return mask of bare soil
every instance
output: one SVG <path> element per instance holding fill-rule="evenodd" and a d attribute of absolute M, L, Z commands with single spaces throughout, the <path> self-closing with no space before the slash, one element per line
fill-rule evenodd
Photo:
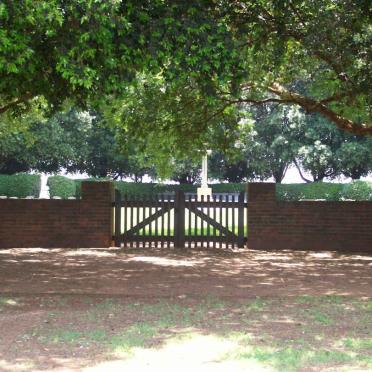
<path fill-rule="evenodd" d="M 113 356 L 112 347 L 117 337 L 140 324 L 159 324 L 155 335 L 146 337 L 146 350 L 164 349 L 167 340 L 188 329 L 199 332 L 202 344 L 208 337 L 245 332 L 252 336 L 256 344 L 293 342 L 293 347 L 298 347 L 298 339 L 312 347 L 333 348 L 336 341 L 348 337 L 372 339 L 372 309 L 361 310 L 364 303 L 371 304 L 372 294 L 372 255 L 340 253 L 329 251 L 310 252 L 294 251 L 240 251 L 125 250 L 113 249 L 14 249 L 0 250 L 0 371 L 19 371 L 122 370 L 123 366 L 114 364 L 122 359 Z M 260 370 L 244 365 L 216 364 L 213 354 L 208 362 L 201 360 L 202 370 Z M 154 370 L 154 364 L 149 363 L 140 366 L 128 364 L 125 370 Z M 323 369 L 340 366 L 337 361 L 330 365 L 326 363 Z M 320 298 L 317 304 L 307 302 L 306 298 Z M 187 323 L 184 318 L 186 309 L 191 320 Z M 322 370 L 319 366 L 300 370 Z M 189 350 L 187 355 L 193 354 L 196 350 Z M 147 355 L 148 360 L 153 361 L 153 356 Z M 185 362 L 188 368 L 194 368 Z"/>

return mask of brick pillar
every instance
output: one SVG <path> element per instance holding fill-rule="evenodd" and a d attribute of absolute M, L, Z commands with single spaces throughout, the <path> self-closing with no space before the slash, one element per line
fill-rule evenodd
<path fill-rule="evenodd" d="M 248 183 L 247 188 L 248 202 L 252 202 L 269 203 L 267 202 L 275 203 L 276 201 L 276 188 L 275 183 Z"/>
<path fill-rule="evenodd" d="M 114 229 L 114 210 L 112 204 L 114 200 L 114 184 L 111 182 L 105 182 L 83 181 L 81 187 L 82 200 L 81 213 L 81 227 L 84 238 L 82 237 L 82 246 L 91 247 L 108 247 L 112 246 L 113 233 Z"/>
<path fill-rule="evenodd" d="M 248 216 L 247 221 L 247 232 L 248 236 L 247 243 L 249 249 L 267 249 L 267 240 L 275 236 L 275 222 L 273 226 L 272 224 L 275 220 L 275 216 L 277 204 L 276 197 L 275 183 L 247 183 Z"/>

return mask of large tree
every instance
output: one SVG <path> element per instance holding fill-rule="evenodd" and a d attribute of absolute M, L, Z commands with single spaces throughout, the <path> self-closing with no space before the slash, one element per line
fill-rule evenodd
<path fill-rule="evenodd" d="M 45 121 L 33 120 L 22 126 L 12 131 L 0 135 L 0 173 L 12 174 L 18 172 L 27 172 L 32 170 L 49 173 L 57 172 L 62 169 L 73 170 L 78 170 L 78 164 L 82 163 L 88 154 L 87 135 L 90 129 L 90 118 L 88 114 L 73 110 L 66 113 L 60 113 Z"/>
<path fill-rule="evenodd" d="M 240 0 L 191 0 L 187 1 L 161 0 L 94 1 L 76 0 L 4 0 L 0 5 L 0 112 L 12 115 L 37 104 L 41 96 L 46 98 L 49 108 L 54 109 L 68 99 L 80 105 L 106 103 L 127 93 L 128 84 L 138 77 L 138 72 L 163 75 L 168 83 L 192 87 L 196 91 L 205 96 L 209 103 L 205 118 L 207 122 L 223 112 L 223 107 L 242 103 L 257 104 L 270 102 L 299 105 L 307 111 L 320 114 L 343 130 L 358 134 L 372 134 L 371 117 L 371 75 L 370 48 L 372 32 L 370 26 L 370 0 L 262 0 L 258 1 Z M 303 94 L 293 82 L 305 78 L 309 84 L 308 94 Z M 206 132 L 208 125 L 199 121 L 195 128 L 200 133 Z M 174 135 L 186 136 L 181 126 L 174 124 Z M 186 133 L 191 139 L 194 135 L 194 130 Z"/>
<path fill-rule="evenodd" d="M 142 157 L 137 155 L 135 146 L 131 142 L 125 147 L 126 151 L 122 150 L 125 139 L 121 138 L 120 147 L 117 138 L 117 131 L 103 120 L 102 114 L 74 109 L 66 112 L 57 113 L 48 120 L 41 121 L 35 120 L 29 122 L 10 132 L 0 134 L 0 173 L 12 174 L 19 172 L 36 171 L 40 172 L 53 173 L 64 171 L 85 173 L 94 177 L 110 177 L 114 179 L 130 177 L 137 182 L 141 180 L 144 175 L 151 172 L 149 168 L 142 165 Z"/>

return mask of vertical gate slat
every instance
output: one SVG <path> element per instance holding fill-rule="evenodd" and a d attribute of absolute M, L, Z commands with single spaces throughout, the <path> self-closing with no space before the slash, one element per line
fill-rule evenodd
<path fill-rule="evenodd" d="M 155 223 L 155 246 L 157 249 L 158 245 L 158 218 L 156 218 Z M 156 194 L 154 198 L 155 214 L 158 210 L 158 195 Z"/>
<path fill-rule="evenodd" d="M 229 209 L 226 205 L 225 210 L 225 226 L 227 230 L 229 227 Z M 229 246 L 229 238 L 226 234 L 225 238 L 226 248 L 230 247 Z M 225 195 L 225 203 L 229 201 L 229 196 L 227 195 Z"/>
<path fill-rule="evenodd" d="M 244 246 L 244 212 L 245 208 L 244 201 L 245 194 L 244 192 L 240 192 L 238 199 L 238 204 L 239 202 L 238 209 L 238 248 L 243 248 Z"/>
<path fill-rule="evenodd" d="M 120 248 L 121 244 L 121 195 L 119 190 L 115 189 L 115 246 Z"/>
<path fill-rule="evenodd" d="M 146 195 L 146 202 L 148 202 L 149 217 L 150 216 L 152 215 L 152 204 L 151 206 L 152 195 Z M 150 222 L 148 226 L 148 236 L 150 237 L 149 242 L 149 246 L 151 249 L 152 243 L 152 239 L 151 239 L 153 235 L 152 232 L 152 222 Z"/>
<path fill-rule="evenodd" d="M 220 195 L 219 206 L 219 213 L 218 213 L 220 220 L 220 224 L 223 225 L 223 195 Z M 223 234 L 220 230 L 219 234 L 220 238 L 218 246 L 220 248 L 222 248 L 223 238 Z"/>
<path fill-rule="evenodd" d="M 164 246 L 164 227 L 165 221 L 164 214 L 162 214 L 161 217 L 161 234 L 160 243 L 162 249 Z M 161 208 L 163 208 L 165 207 L 164 198 L 164 194 L 161 194 L 160 197 L 160 202 Z"/>
<path fill-rule="evenodd" d="M 235 203 L 235 195 L 232 195 L 232 202 L 233 202 L 231 210 L 232 210 L 231 222 L 232 224 L 232 231 L 234 235 L 233 234 L 232 242 L 232 246 L 234 249 L 236 242 L 237 244 L 237 239 L 235 237 L 235 210 L 236 212 Z"/>
<path fill-rule="evenodd" d="M 198 238 L 197 240 L 198 232 L 198 218 L 196 214 L 194 214 L 195 218 L 194 219 L 194 230 L 195 244 L 195 248 L 199 247 L 198 246 Z M 197 208 L 197 195 L 194 200 L 194 207 Z"/>
<path fill-rule="evenodd" d="M 216 208 L 217 198 L 216 196 L 212 196 L 213 204 L 213 212 L 212 217 L 216 222 Z M 213 228 L 213 247 L 215 250 L 216 246 L 217 236 L 217 231 L 215 225 Z"/>
<path fill-rule="evenodd" d="M 204 244 L 204 238 L 203 240 L 204 234 L 204 220 L 202 219 L 200 219 L 200 237 L 201 235 L 200 244 L 202 248 Z M 204 195 L 201 195 L 201 202 L 204 203 Z M 203 207 L 203 203 L 201 208 L 200 208 L 203 213 L 204 208 Z"/>
<path fill-rule="evenodd" d="M 141 233 L 141 236 L 142 238 L 140 243 L 143 249 L 145 247 L 146 237 L 146 230 L 145 232 L 146 227 L 143 227 L 139 233 Z M 140 222 L 144 220 L 145 216 L 145 208 L 144 204 L 142 204 L 139 209 L 139 220 Z M 144 201 L 144 199 L 145 198 L 141 197 L 141 201 Z"/>
<path fill-rule="evenodd" d="M 134 204 L 137 207 L 133 208 L 133 218 L 135 222 L 135 225 L 133 226 L 137 226 L 139 222 L 139 208 L 138 203 L 141 199 L 138 195 L 133 198 L 134 200 Z M 137 240 L 136 240 L 134 244 L 137 249 L 139 245 L 140 244 L 139 240 Z M 138 238 L 136 239 L 140 239 L 140 232 L 139 230 L 137 234 L 138 236 Z"/>
<path fill-rule="evenodd" d="M 127 194 L 125 194 L 123 195 L 124 209 L 124 234 L 126 233 L 127 229 L 128 221 L 128 211 L 127 198 Z M 127 240 L 126 235 L 124 235 L 123 238 L 123 242 L 124 246 L 127 246 Z"/>
<path fill-rule="evenodd" d="M 207 237 L 207 248 L 209 248 L 210 244 L 210 225 L 211 224 L 207 223 L 207 233 L 206 231 Z M 207 215 L 210 216 L 210 205 L 211 199 L 209 194 L 207 197 Z"/>
<path fill-rule="evenodd" d="M 191 225 L 191 211 L 189 207 L 190 207 L 191 195 L 188 195 L 187 203 L 188 211 L 188 224 L 187 228 L 188 234 L 187 233 L 188 243 L 188 247 L 191 248 L 191 240 L 192 236 Z"/>
<path fill-rule="evenodd" d="M 130 207 L 130 225 L 129 229 L 131 229 L 133 226 L 133 204 L 132 199 L 133 201 L 133 196 L 131 195 L 129 195 L 129 201 L 128 203 Z M 133 248 L 133 240 L 130 236 L 128 237 L 130 240 L 130 248 Z"/>
<path fill-rule="evenodd" d="M 170 230 L 170 223 L 171 219 L 170 218 L 171 210 L 171 206 L 170 195 L 168 195 L 167 200 L 167 234 L 166 232 L 167 238 L 167 248 L 171 247 L 170 246 L 171 241 Z"/>

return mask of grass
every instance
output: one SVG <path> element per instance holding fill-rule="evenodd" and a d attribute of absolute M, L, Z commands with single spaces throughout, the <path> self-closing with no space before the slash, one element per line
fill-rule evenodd
<path fill-rule="evenodd" d="M 245 305 L 245 309 L 250 312 L 259 312 L 264 310 L 266 306 L 270 304 L 270 301 L 257 297 L 256 299 L 250 302 Z"/>
<path fill-rule="evenodd" d="M 137 301 L 122 303 L 120 299 L 88 300 L 82 298 L 83 309 L 76 313 L 68 312 L 69 304 L 63 302 L 63 311 L 55 310 L 53 302 L 49 305 L 53 310 L 49 323 L 41 323 L 34 327 L 33 332 L 22 339 L 31 346 L 38 342 L 46 346 L 49 351 L 64 349 L 70 352 L 83 348 L 87 353 L 94 348 L 109 355 L 114 354 L 120 358 L 136 360 L 143 351 L 153 351 L 160 358 L 168 358 L 167 350 L 182 350 L 188 358 L 207 358 L 204 354 L 213 353 L 209 359 L 219 363 L 239 362 L 242 366 L 253 365 L 274 371 L 333 370 L 368 369 L 372 368 L 372 322 L 370 300 L 357 299 L 340 296 L 303 296 L 291 298 L 262 298 L 258 297 L 248 301 L 234 301 L 208 296 L 202 300 L 187 298 L 181 301 L 169 299 L 157 301 L 153 303 Z M 1 299 L 0 303 L 14 303 L 18 303 L 18 299 Z M 369 319 L 369 323 L 362 324 L 360 319 Z M 190 345 L 195 346 L 190 352 Z"/>
<path fill-rule="evenodd" d="M 0 296 L 0 312 L 6 307 L 12 307 L 20 305 L 19 301 L 18 301 L 14 299 L 13 298 Z"/>

